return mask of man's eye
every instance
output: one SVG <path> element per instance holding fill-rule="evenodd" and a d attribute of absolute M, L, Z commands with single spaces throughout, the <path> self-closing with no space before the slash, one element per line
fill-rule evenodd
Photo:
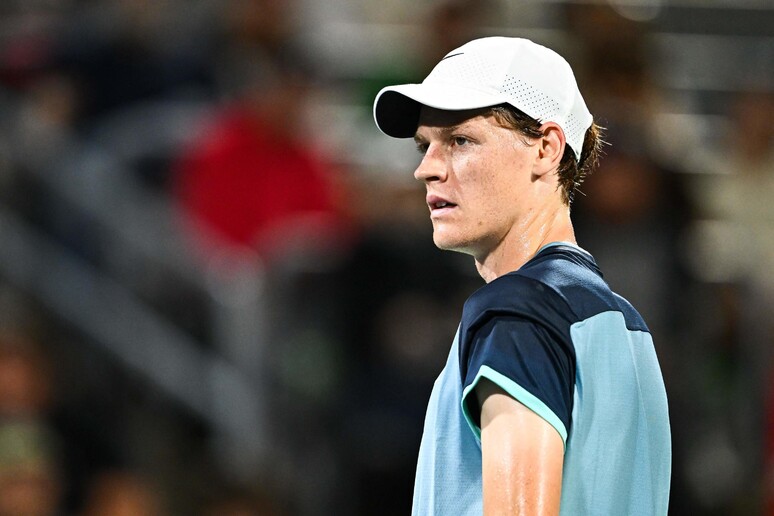
<path fill-rule="evenodd" d="M 454 137 L 453 138 L 453 143 L 457 146 L 462 146 L 470 142 L 469 141 L 468 139 L 462 136 L 456 136 Z"/>
<path fill-rule="evenodd" d="M 424 143 L 417 143 L 416 147 L 418 152 L 422 155 L 426 154 L 428 149 L 428 144 Z"/>

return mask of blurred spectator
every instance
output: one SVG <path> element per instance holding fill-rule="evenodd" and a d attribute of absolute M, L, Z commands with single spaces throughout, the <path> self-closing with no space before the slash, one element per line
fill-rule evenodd
<path fill-rule="evenodd" d="M 46 427 L 36 422 L 27 422 L 3 420 L 0 424 L 0 516 L 62 516 L 61 496 L 63 490 L 56 439 Z"/>
<path fill-rule="evenodd" d="M 303 57 L 293 52 L 291 43 L 280 29 L 283 22 L 264 24 L 262 6 L 266 4 L 272 19 L 286 14 L 290 4 L 266 0 L 234 0 L 226 4 L 233 25 L 228 47 L 221 50 L 227 64 L 231 65 L 228 77 L 242 81 L 235 88 L 238 96 L 213 115 L 212 119 L 199 129 L 199 135 L 176 164 L 175 190 L 198 243 L 210 252 L 222 247 L 234 249 L 246 248 L 257 250 L 262 257 L 270 260 L 299 248 L 325 247 L 339 236 L 342 226 L 334 173 L 315 145 L 314 135 L 308 135 L 304 129 L 306 102 L 314 79 L 303 65 Z"/>
<path fill-rule="evenodd" d="M 50 407 L 51 397 L 51 386 L 50 367 L 40 348 L 30 336 L 18 331 L 4 329 L 0 334 L 0 418 L 34 421 L 45 417 Z"/>
<path fill-rule="evenodd" d="M 335 237 L 339 224 L 332 172 L 310 147 L 289 134 L 288 120 L 280 121 L 261 108 L 275 109 L 290 102 L 302 102 L 304 98 L 293 94 L 294 85 L 287 81 L 273 93 L 261 98 L 259 106 L 242 104 L 226 108 L 177 164 L 176 190 L 185 213 L 200 245 L 217 247 L 222 246 L 238 249 L 242 247 L 254 249 L 267 259 L 310 241 L 323 245 L 326 239 Z M 293 117 L 292 108 L 279 117 Z M 276 95 L 286 95 L 291 98 L 277 98 Z"/>
<path fill-rule="evenodd" d="M 82 516 L 159 516 L 166 513 L 163 509 L 163 504 L 159 493 L 148 480 L 133 472 L 117 470 L 113 471 L 107 470 L 98 474 L 89 487 Z"/>
<path fill-rule="evenodd" d="M 34 339 L 20 330 L 4 327 L 0 332 L 0 516 L 57 516 L 64 507 L 68 485 L 65 478 L 64 460 L 60 438 L 50 424 L 49 416 L 51 385 L 48 363 Z"/>
<path fill-rule="evenodd" d="M 36 445 L 29 450 L 40 450 L 39 456 L 48 459 L 46 473 L 55 474 L 57 509 L 74 510 L 81 502 L 82 488 L 94 472 L 117 460 L 117 454 L 111 443 L 110 426 L 100 418 L 100 409 L 90 405 L 88 415 L 79 412 L 83 405 L 68 406 L 62 402 L 68 395 L 67 387 L 57 383 L 59 374 L 64 371 L 55 368 L 55 356 L 50 348 L 41 343 L 39 334 L 25 328 L 13 326 L 1 326 L 0 331 L 0 421 L 12 428 L 32 429 L 29 442 Z"/>

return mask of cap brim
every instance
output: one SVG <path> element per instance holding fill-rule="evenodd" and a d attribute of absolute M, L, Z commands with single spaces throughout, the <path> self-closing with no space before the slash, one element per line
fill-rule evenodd
<path fill-rule="evenodd" d="M 374 105 L 374 117 L 377 127 L 386 135 L 397 138 L 409 138 L 415 135 L 422 106 L 454 111 L 480 108 L 497 105 L 506 101 L 502 97 L 467 88 L 446 84 L 424 84 L 407 84 L 387 87 L 382 89 L 376 97 Z"/>

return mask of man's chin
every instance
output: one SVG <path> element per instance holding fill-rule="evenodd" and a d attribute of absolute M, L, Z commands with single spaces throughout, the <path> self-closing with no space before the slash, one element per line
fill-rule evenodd
<path fill-rule="evenodd" d="M 444 250 L 455 250 L 454 241 L 447 236 L 435 230 L 433 234 L 433 239 L 434 243 L 439 249 Z"/>
<path fill-rule="evenodd" d="M 466 254 L 472 254 L 472 253 L 467 242 L 463 241 L 462 239 L 454 238 L 449 235 L 440 234 L 436 232 L 433 236 L 434 244 L 441 250 L 458 252 Z"/>

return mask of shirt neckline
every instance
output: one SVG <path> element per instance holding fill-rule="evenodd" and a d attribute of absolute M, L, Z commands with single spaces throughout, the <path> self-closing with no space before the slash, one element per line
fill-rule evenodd
<path fill-rule="evenodd" d="M 542 251 L 551 247 L 562 246 L 566 246 L 578 250 L 582 252 L 590 257 L 593 255 L 584 249 L 576 244 L 570 242 L 564 241 L 555 241 L 547 244 L 541 247 L 537 252 L 535 256 L 539 255 Z"/>

